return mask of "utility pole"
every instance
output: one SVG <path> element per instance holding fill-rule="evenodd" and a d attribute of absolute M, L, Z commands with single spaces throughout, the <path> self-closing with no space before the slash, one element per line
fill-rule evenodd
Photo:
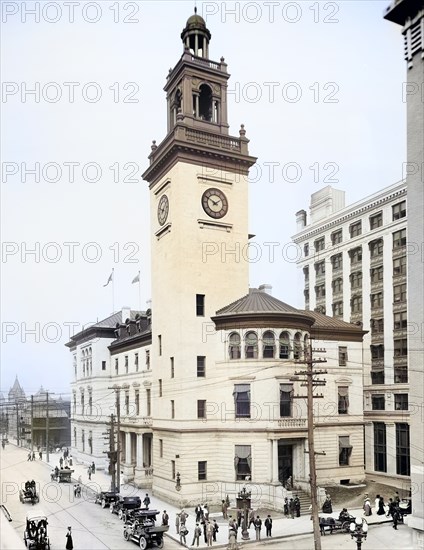
<path fill-rule="evenodd" d="M 49 394 L 50 393 L 46 392 L 46 458 L 47 464 L 49 461 Z"/>
<path fill-rule="evenodd" d="M 31 395 L 31 452 L 35 451 L 34 450 L 34 442 L 33 423 L 33 395 Z"/>
<path fill-rule="evenodd" d="M 317 395 L 313 395 L 314 386 L 322 386 L 326 384 L 325 380 L 313 379 L 314 376 L 327 373 L 327 371 L 314 371 L 313 367 L 315 363 L 327 362 L 325 359 L 321 359 L 313 360 L 312 353 L 315 352 L 323 353 L 326 351 L 321 349 L 313 350 L 311 343 L 305 350 L 306 361 L 299 362 L 307 365 L 307 371 L 294 372 L 296 376 L 301 375 L 307 377 L 301 385 L 307 387 L 307 407 L 308 429 L 308 445 L 310 476 L 312 512 L 314 544 L 315 550 L 321 550 L 321 537 L 319 523 L 319 513 L 317 493 L 316 463 L 315 458 L 315 454 L 325 454 L 325 452 L 321 453 L 316 453 L 314 443 L 314 432 L 313 401 L 314 398 L 322 398 L 323 394 Z M 295 396 L 300 397 L 304 398 L 304 396 Z"/>
<path fill-rule="evenodd" d="M 116 493 L 117 488 L 116 485 L 116 461 L 115 440 L 114 417 L 111 413 L 111 419 L 110 436 L 109 441 L 110 439 L 110 450 L 109 455 L 111 467 L 112 483 L 112 491 Z"/>
<path fill-rule="evenodd" d="M 116 396 L 117 418 L 117 458 L 116 465 L 117 463 L 116 480 L 116 490 L 119 494 L 120 490 L 120 478 L 121 452 L 120 429 L 120 387 L 118 387 L 116 391 Z"/>
<path fill-rule="evenodd" d="M 17 445 L 19 448 L 20 444 L 20 439 L 19 434 L 20 430 L 19 413 L 19 404 L 17 400 L 16 402 L 16 425 L 17 441 Z"/>

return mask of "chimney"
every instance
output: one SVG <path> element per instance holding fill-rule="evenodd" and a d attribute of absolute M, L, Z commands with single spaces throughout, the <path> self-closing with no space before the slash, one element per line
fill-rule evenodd
<path fill-rule="evenodd" d="M 302 230 L 306 225 L 307 221 L 307 214 L 305 210 L 301 210 L 296 213 L 296 224 L 297 230 L 298 232 Z"/>
<path fill-rule="evenodd" d="M 122 306 L 122 317 L 121 321 L 124 325 L 126 320 L 127 319 L 131 317 L 131 308 L 127 306 Z"/>
<path fill-rule="evenodd" d="M 268 284 L 263 284 L 259 286 L 259 290 L 262 292 L 266 293 L 272 296 L 272 285 Z"/>

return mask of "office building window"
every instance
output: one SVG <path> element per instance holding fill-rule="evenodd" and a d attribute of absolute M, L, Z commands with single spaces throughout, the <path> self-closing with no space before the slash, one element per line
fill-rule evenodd
<path fill-rule="evenodd" d="M 305 243 L 304 246 L 304 257 L 308 257 L 309 255 L 309 243 Z"/>
<path fill-rule="evenodd" d="M 343 291 L 343 280 L 342 278 L 338 278 L 332 281 L 332 287 L 333 293 L 338 293 Z"/>
<path fill-rule="evenodd" d="M 400 230 L 393 233 L 393 250 L 406 246 L 406 228 L 401 230 Z"/>
<path fill-rule="evenodd" d="M 393 260 L 393 275 L 394 277 L 404 275 L 406 275 L 407 271 L 407 265 L 406 256 L 404 256 Z"/>
<path fill-rule="evenodd" d="M 407 287 L 406 283 L 403 284 L 394 286 L 393 289 L 393 299 L 395 303 L 404 302 L 406 302 L 407 296 Z"/>
<path fill-rule="evenodd" d="M 315 290 L 316 296 L 317 299 L 324 298 L 326 294 L 325 293 L 325 284 L 323 284 L 321 285 L 315 286 Z"/>
<path fill-rule="evenodd" d="M 246 359 L 256 359 L 258 356 L 258 340 L 257 335 L 254 331 L 249 331 L 245 336 L 245 355 Z"/>
<path fill-rule="evenodd" d="M 204 316 L 205 314 L 205 295 L 201 294 L 196 294 L 196 316 Z"/>
<path fill-rule="evenodd" d="M 323 237 L 318 239 L 314 242 L 315 253 L 321 251 L 325 249 L 325 238 Z"/>
<path fill-rule="evenodd" d="M 372 410 L 385 410 L 385 396 L 383 395 L 372 395 Z"/>
<path fill-rule="evenodd" d="M 379 334 L 384 332 L 384 319 L 371 319 L 370 323 L 371 329 L 371 333 L 374 334 Z"/>
<path fill-rule="evenodd" d="M 127 392 L 125 392 L 125 414 L 128 415 L 129 415 L 129 408 L 130 410 L 129 401 L 129 393 Z"/>
<path fill-rule="evenodd" d="M 247 477 L 247 479 L 251 479 L 252 458 L 251 455 L 251 445 L 235 445 L 235 456 L 234 461 L 236 477 L 236 480 L 245 481 Z"/>
<path fill-rule="evenodd" d="M 406 201 L 402 201 L 402 202 L 392 206 L 392 217 L 393 221 L 406 217 Z"/>
<path fill-rule="evenodd" d="M 140 413 L 140 399 L 139 390 L 135 390 L 135 409 L 136 415 L 137 417 Z"/>
<path fill-rule="evenodd" d="M 358 247 L 356 248 L 349 251 L 349 253 L 351 262 L 351 266 L 352 265 L 358 264 L 362 262 L 362 247 Z"/>
<path fill-rule="evenodd" d="M 233 393 L 235 404 L 235 418 L 250 418 L 250 384 L 235 384 Z"/>
<path fill-rule="evenodd" d="M 407 320 L 407 313 L 408 312 L 404 311 L 402 312 L 394 313 L 394 330 L 406 330 L 408 325 Z"/>
<path fill-rule="evenodd" d="M 339 366 L 346 366 L 348 358 L 347 347 L 343 346 L 339 346 L 338 349 L 338 358 Z"/>
<path fill-rule="evenodd" d="M 342 255 L 341 253 L 333 255 L 330 259 L 332 264 L 332 267 L 334 271 L 340 269 L 342 269 Z"/>
<path fill-rule="evenodd" d="M 147 416 L 151 416 L 151 391 L 150 389 L 146 389 L 146 412 Z"/>
<path fill-rule="evenodd" d="M 383 292 L 379 292 L 371 294 L 370 299 L 371 297 L 371 308 L 378 308 L 383 307 Z"/>
<path fill-rule="evenodd" d="M 262 337 L 263 351 L 263 358 L 274 358 L 275 354 L 275 337 L 273 332 L 271 331 L 265 331 Z"/>
<path fill-rule="evenodd" d="M 349 228 L 350 237 L 352 238 L 358 236 L 360 236 L 362 232 L 362 224 L 361 220 L 350 225 Z"/>
<path fill-rule="evenodd" d="M 240 359 L 241 357 L 241 338 L 239 334 L 240 333 L 234 332 L 230 334 L 229 339 L 229 358 L 233 360 L 236 359 Z"/>
<path fill-rule="evenodd" d="M 394 394 L 394 398 L 395 410 L 408 410 L 408 394 Z"/>
<path fill-rule="evenodd" d="M 352 451 L 352 445 L 350 445 L 350 440 L 349 436 L 339 436 L 339 466 L 349 466 L 349 461 Z"/>
<path fill-rule="evenodd" d="M 341 229 L 336 231 L 331 234 L 331 240 L 333 246 L 342 242 L 342 236 L 343 234 Z"/>
<path fill-rule="evenodd" d="M 198 461 L 198 481 L 203 481 L 207 480 L 207 461 Z"/>
<path fill-rule="evenodd" d="M 410 476 L 410 440 L 409 425 L 405 423 L 396 423 L 396 474 L 401 475 Z"/>
<path fill-rule="evenodd" d="M 172 400 L 170 401 L 171 405 L 171 418 L 174 419 L 175 417 L 175 404 L 174 400 Z"/>
<path fill-rule="evenodd" d="M 200 419 L 206 419 L 206 400 L 197 400 L 197 418 Z"/>
<path fill-rule="evenodd" d="M 134 359 L 135 369 L 137 373 L 139 369 L 139 355 L 140 354 L 136 353 L 134 355 Z"/>
<path fill-rule="evenodd" d="M 163 458 L 163 440 L 161 439 L 159 439 L 159 457 L 162 458 Z"/>
<path fill-rule="evenodd" d="M 106 361 L 102 361 L 102 370 L 106 370 Z"/>
<path fill-rule="evenodd" d="M 150 368 L 150 350 L 146 350 L 145 355 L 145 359 L 146 369 L 149 370 Z M 161 343 L 160 345 L 160 351 L 161 349 Z"/>
<path fill-rule="evenodd" d="M 124 358 L 124 364 L 126 373 L 128 373 L 129 365 L 128 361 L 128 357 L 127 354 Z"/>
<path fill-rule="evenodd" d="M 384 423 L 380 422 L 374 422 L 374 467 L 375 471 L 387 472 L 387 462 L 386 431 L 386 427 Z"/>
<path fill-rule="evenodd" d="M 373 283 L 378 283 L 383 281 L 384 272 L 383 267 L 384 266 L 380 266 L 375 268 L 370 269 L 370 275 L 372 284 Z"/>
<path fill-rule="evenodd" d="M 285 332 L 280 333 L 279 342 L 279 358 L 282 359 L 287 359 L 289 358 L 290 348 L 290 340 L 289 333 Z"/>
<path fill-rule="evenodd" d="M 171 460 L 171 474 L 172 480 L 175 480 L 176 478 L 176 465 L 175 460 Z"/>
<path fill-rule="evenodd" d="M 293 401 L 293 384 L 280 384 L 280 417 L 292 417 Z"/>
<path fill-rule="evenodd" d="M 118 358 L 115 358 L 115 374 L 117 375 L 119 371 L 119 362 Z"/>
<path fill-rule="evenodd" d="M 343 303 L 344 302 L 340 301 L 332 304 L 333 314 L 335 316 L 342 316 L 343 314 Z"/>
<path fill-rule="evenodd" d="M 206 357 L 204 356 L 197 356 L 197 377 L 205 377 L 205 365 Z"/>
<path fill-rule="evenodd" d="M 317 277 L 325 274 L 325 261 L 315 262 L 314 266 L 316 274 Z"/>
<path fill-rule="evenodd" d="M 399 339 L 395 339 L 394 342 L 394 357 L 406 357 L 408 353 L 407 342 L 407 338 L 403 338 Z"/>
<path fill-rule="evenodd" d="M 346 386 L 339 386 L 338 389 L 338 414 L 348 414 L 349 402 L 349 388 Z"/>
<path fill-rule="evenodd" d="M 158 353 L 160 357 L 162 354 L 162 336 L 160 335 L 158 335 Z"/>
<path fill-rule="evenodd" d="M 382 212 L 380 212 L 376 214 L 372 216 L 371 215 L 369 219 L 370 225 L 370 230 L 373 230 L 378 228 L 382 226 L 383 224 L 383 216 Z"/>
<path fill-rule="evenodd" d="M 158 383 L 159 397 L 162 397 L 162 379 L 158 379 Z"/>
<path fill-rule="evenodd" d="M 351 299 L 351 313 L 361 313 L 362 311 L 362 296 L 356 296 Z"/>
<path fill-rule="evenodd" d="M 371 358 L 376 360 L 380 359 L 384 359 L 384 346 L 382 345 L 371 345 L 370 348 L 371 354 Z"/>
<path fill-rule="evenodd" d="M 360 271 L 356 271 L 358 272 L 351 273 L 350 278 L 351 285 L 351 289 L 357 289 L 362 287 L 362 272 Z"/>
<path fill-rule="evenodd" d="M 383 246 L 384 244 L 382 239 L 378 239 L 369 243 L 370 253 L 371 258 L 375 258 L 382 255 L 383 253 Z"/>

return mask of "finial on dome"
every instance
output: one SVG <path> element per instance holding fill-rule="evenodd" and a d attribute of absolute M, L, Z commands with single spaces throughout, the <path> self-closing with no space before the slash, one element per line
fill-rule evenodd
<path fill-rule="evenodd" d="M 156 141 L 156 140 L 152 140 L 152 142 L 151 149 L 153 153 L 157 148 Z"/>

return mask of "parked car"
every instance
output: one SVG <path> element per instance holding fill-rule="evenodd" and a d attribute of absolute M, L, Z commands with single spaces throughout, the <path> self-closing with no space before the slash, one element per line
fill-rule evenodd
<path fill-rule="evenodd" d="M 39 496 L 36 491 L 36 484 L 34 480 L 25 482 L 25 489 L 21 489 L 19 492 L 19 498 L 22 503 L 29 502 L 33 505 L 39 502 Z"/>
<path fill-rule="evenodd" d="M 156 546 L 162 549 L 164 544 L 163 538 L 164 532 L 168 531 L 169 527 L 164 525 L 156 526 L 156 517 L 160 512 L 156 510 L 141 509 L 134 512 L 134 517 L 129 519 L 125 524 L 123 533 L 125 540 L 134 542 L 139 545 L 140 549 L 144 550 L 149 546 Z"/>
<path fill-rule="evenodd" d="M 24 542 L 26 547 L 30 550 L 50 550 L 50 543 L 47 531 L 47 524 L 48 526 L 47 516 L 40 511 L 36 513 L 28 513 L 26 517 L 26 528 L 24 532 Z"/>
<path fill-rule="evenodd" d="M 93 501 L 97 504 L 101 504 L 102 508 L 107 508 L 105 507 L 109 506 L 119 500 L 120 496 L 119 493 L 118 493 L 111 491 L 100 491 L 102 492 L 96 494 L 95 501 Z"/>
<path fill-rule="evenodd" d="M 121 520 L 123 518 L 123 514 L 128 510 L 140 508 L 141 504 L 141 500 L 139 496 L 133 497 L 121 497 L 117 501 L 110 504 L 110 512 L 118 514 L 118 516 Z"/>

